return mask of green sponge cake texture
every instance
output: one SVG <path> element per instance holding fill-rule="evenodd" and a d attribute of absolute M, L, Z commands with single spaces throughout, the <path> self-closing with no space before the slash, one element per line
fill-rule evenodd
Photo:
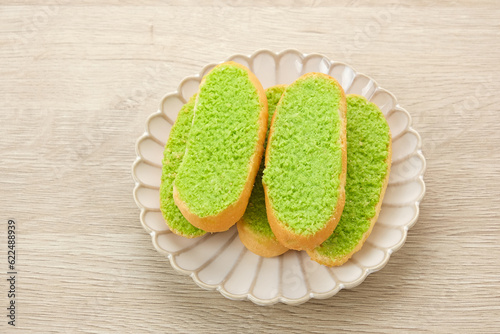
<path fill-rule="evenodd" d="M 267 218 L 265 202 L 264 189 L 262 183 L 262 175 L 264 168 L 264 158 L 262 160 L 259 171 L 256 177 L 254 186 L 243 219 L 244 223 L 255 233 L 260 235 L 265 238 L 275 238 L 274 234 L 272 231 Z M 269 115 L 268 128 L 270 127 L 272 116 L 276 107 L 286 87 L 283 85 L 270 87 L 266 91 L 266 95 L 268 102 L 268 109 Z"/>
<path fill-rule="evenodd" d="M 363 240 L 364 234 L 369 231 L 371 224 L 370 220 L 376 215 L 376 206 L 380 199 L 381 193 L 388 171 L 388 165 L 389 145 L 391 140 L 389 127 L 383 115 L 376 105 L 359 96 L 353 95 L 347 95 L 347 162 L 346 199 L 344 209 L 340 220 L 332 235 L 313 251 L 323 256 L 333 259 L 342 258 L 352 253 L 359 242 Z"/>
<path fill-rule="evenodd" d="M 180 198 L 186 204 L 190 212 L 199 217 L 215 216 L 233 203 L 237 202 L 245 186 L 251 167 L 251 160 L 255 152 L 260 126 L 259 117 L 263 107 L 259 98 L 259 93 L 250 79 L 247 71 L 240 67 L 228 64 L 215 67 L 204 79 L 204 83 L 200 88 L 195 108 L 195 116 L 189 136 L 187 151 L 174 183 Z"/>
<path fill-rule="evenodd" d="M 271 125 L 271 121 L 278 103 L 285 89 L 286 89 L 286 85 L 277 85 L 269 88 L 265 90 L 266 96 L 268 103 L 268 130 L 266 134 L 266 138 L 268 133 Z M 266 139 L 266 143 L 267 143 L 267 139 Z"/>
<path fill-rule="evenodd" d="M 195 95 L 181 108 L 176 121 L 170 133 L 169 138 L 165 147 L 162 168 L 162 173 L 160 191 L 160 203 L 161 211 L 165 220 L 172 231 L 177 234 L 187 237 L 197 237 L 206 233 L 204 231 L 195 227 L 186 220 L 174 202 L 173 195 L 173 185 L 176 174 L 184 155 L 194 113 Z"/>
<path fill-rule="evenodd" d="M 343 94 L 340 87 L 324 76 L 311 75 L 298 80 L 288 87 L 276 110 L 277 114 L 272 129 L 272 140 L 268 148 L 267 162 L 263 180 L 267 187 L 268 195 L 277 219 L 286 224 L 288 229 L 294 233 L 306 236 L 314 234 L 321 230 L 334 214 L 335 206 L 339 199 L 340 176 L 342 171 L 342 145 L 340 137 L 341 125 L 339 106 Z"/>

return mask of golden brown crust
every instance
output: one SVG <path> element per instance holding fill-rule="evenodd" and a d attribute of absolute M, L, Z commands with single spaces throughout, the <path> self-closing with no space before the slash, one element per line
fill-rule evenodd
<path fill-rule="evenodd" d="M 186 203 L 180 198 L 174 182 L 173 194 L 174 200 L 179 209 L 184 216 L 192 225 L 208 232 L 219 232 L 228 230 L 233 225 L 242 217 L 245 211 L 261 161 L 263 153 L 263 147 L 267 128 L 268 110 L 265 92 L 260 82 L 257 78 L 249 69 L 242 65 L 231 61 L 219 65 L 217 66 L 230 65 L 237 66 L 248 72 L 249 78 L 254 85 L 258 92 L 260 102 L 263 107 L 260 113 L 259 121 L 260 125 L 259 132 L 259 137 L 255 147 L 255 151 L 250 163 L 250 167 L 245 186 L 238 200 L 215 216 L 200 217 L 190 212 Z M 200 84 L 200 88 L 204 83 L 206 78 L 203 78 Z"/>
<path fill-rule="evenodd" d="M 339 196 L 332 217 L 326 222 L 324 227 L 314 234 L 305 236 L 297 234 L 290 230 L 285 223 L 279 221 L 275 215 L 268 193 L 267 185 L 263 182 L 265 196 L 267 216 L 272 230 L 281 244 L 290 249 L 301 250 L 313 249 L 327 239 L 333 232 L 341 216 L 345 202 L 345 186 L 347 166 L 346 115 L 346 97 L 343 89 L 333 77 L 320 73 L 311 72 L 304 75 L 296 80 L 300 80 L 310 76 L 324 76 L 331 80 L 339 89 L 341 93 L 341 99 L 339 109 L 341 124 L 341 131 L 340 135 L 342 155 L 342 169 L 340 175 Z M 269 161 L 269 150 L 273 137 L 275 120 L 277 116 L 278 112 L 275 111 L 273 115 L 266 149 L 265 160 L 266 168 Z M 286 93 L 286 90 L 277 104 L 280 105 Z"/>
<path fill-rule="evenodd" d="M 285 247 L 276 240 L 276 238 L 271 238 L 265 237 L 256 233 L 250 228 L 243 218 L 238 221 L 237 226 L 239 237 L 241 241 L 245 246 L 249 250 L 258 255 L 265 257 L 272 257 L 280 255 L 289 250 Z"/>
<path fill-rule="evenodd" d="M 349 260 L 353 255 L 361 249 L 366 240 L 369 236 L 378 218 L 388 183 L 390 174 L 392 159 L 392 136 L 389 128 L 389 133 L 390 139 L 388 147 L 388 155 L 386 159 L 387 169 L 387 173 L 382 186 L 382 189 L 379 200 L 375 208 L 376 210 L 375 214 L 370 221 L 370 227 L 368 231 L 364 233 L 362 238 L 353 250 L 353 251 L 343 257 L 333 259 L 318 253 L 314 250 L 308 250 L 307 252 L 311 258 L 313 260 L 323 265 L 330 266 L 339 266 L 343 264 Z M 356 94 L 350 94 L 347 96 L 361 96 Z"/>

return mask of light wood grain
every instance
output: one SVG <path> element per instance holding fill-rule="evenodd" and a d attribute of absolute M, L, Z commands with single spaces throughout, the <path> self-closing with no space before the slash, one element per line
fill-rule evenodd
<path fill-rule="evenodd" d="M 500 332 L 500 178 L 500 94 L 500 3 L 492 1 L 393 2 L 369 3 L 362 1 L 279 1 L 270 6 L 267 1 L 169 1 L 158 4 L 154 1 L 57 1 L 42 6 L 36 1 L 11 1 L 0 5 L 0 142 L 1 254 L 5 249 L 6 220 L 14 216 L 18 225 L 18 333 L 85 332 L 93 333 L 122 332 L 212 333 L 221 331 L 265 333 L 286 332 L 387 332 L 494 333 Z M 139 212 L 132 198 L 131 164 L 135 158 L 134 142 L 142 134 L 147 116 L 154 111 L 162 95 L 175 89 L 184 76 L 195 74 L 206 64 L 221 61 L 235 53 L 249 54 L 262 47 L 277 51 L 287 48 L 322 53 L 335 60 L 344 61 L 372 77 L 397 96 L 400 103 L 412 114 L 415 128 L 421 133 L 428 166 L 425 178 L 427 189 L 418 223 L 411 229 L 405 247 L 393 255 L 385 269 L 368 277 L 361 285 L 325 300 L 314 300 L 297 307 L 279 305 L 263 308 L 248 302 L 229 301 L 216 292 L 202 290 L 188 277 L 176 273 L 163 256 L 156 252 L 139 222 Z M 6 306 L 5 259 L 1 258 L 1 310 Z M 12 332 L 2 311 L 0 332 Z"/>

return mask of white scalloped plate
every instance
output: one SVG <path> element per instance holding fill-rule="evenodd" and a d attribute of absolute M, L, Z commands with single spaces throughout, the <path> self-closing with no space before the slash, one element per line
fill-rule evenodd
<path fill-rule="evenodd" d="M 259 305 L 268 305 L 280 302 L 288 304 L 300 304 L 312 298 L 329 298 L 344 288 L 353 288 L 362 282 L 370 273 L 380 270 L 388 262 L 390 255 L 404 244 L 408 231 L 418 218 L 419 204 L 425 193 L 425 185 L 423 179 L 426 163 L 421 151 L 421 137 L 411 126 L 411 118 L 408 112 L 399 106 L 395 97 L 369 77 L 357 72 L 348 65 L 330 60 L 326 57 L 318 54 L 305 55 L 295 50 L 286 50 L 278 54 L 263 49 L 250 56 L 233 55 L 229 59 L 247 66 L 259 79 L 265 88 L 278 84 L 289 84 L 306 72 L 324 72 L 337 79 L 347 94 L 354 93 L 364 96 L 378 105 L 387 118 L 393 137 L 393 160 L 389 183 L 378 220 L 370 236 L 361 250 L 342 266 L 329 268 L 311 261 L 305 252 L 290 251 L 276 258 L 264 258 L 247 251 L 240 241 L 235 226 L 223 233 L 208 234 L 197 239 L 186 239 L 170 232 L 162 217 L 159 207 L 159 190 L 163 149 L 172 126 L 180 109 L 197 90 L 202 77 L 217 64 L 209 64 L 197 75 L 184 78 L 176 91 L 166 95 L 162 100 L 157 111 L 148 118 L 145 132 L 136 143 L 137 159 L 133 165 L 133 176 L 135 181 L 134 198 L 141 211 L 140 218 L 142 225 L 151 235 L 153 244 L 158 251 L 168 257 L 173 268 L 182 273 L 189 274 L 198 285 L 207 289 L 215 289 L 228 298 L 240 300 L 248 299 Z"/>

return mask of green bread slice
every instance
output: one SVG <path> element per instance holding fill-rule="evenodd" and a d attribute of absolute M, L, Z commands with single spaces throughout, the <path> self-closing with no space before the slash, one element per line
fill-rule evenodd
<path fill-rule="evenodd" d="M 165 146 L 162 164 L 162 173 L 160 189 L 160 208 L 164 219 L 171 231 L 178 235 L 190 238 L 198 237 L 204 235 L 206 232 L 194 226 L 186 220 L 176 205 L 173 198 L 173 185 L 175 177 L 184 155 L 194 113 L 194 108 L 196 96 L 195 94 L 181 109 L 174 125 L 171 130 L 168 140 Z"/>
<path fill-rule="evenodd" d="M 308 252 L 312 259 L 322 264 L 330 266 L 337 266 L 343 264 L 356 252 L 361 249 L 362 245 L 368 237 L 377 219 L 388 182 L 391 164 L 391 135 L 389 127 L 383 114 L 376 105 L 368 101 L 364 97 L 356 95 L 347 95 L 347 165 L 346 194 L 345 206 L 339 223 L 331 236 L 317 248 Z"/>
<path fill-rule="evenodd" d="M 185 155 L 174 182 L 173 198 L 176 204 L 186 219 L 195 226 L 208 232 L 226 231 L 243 216 L 262 157 L 268 117 L 267 101 L 263 88 L 255 75 L 242 65 L 232 62 L 227 62 L 217 66 L 208 73 L 201 82 L 195 106 L 195 114 L 190 132 Z"/>
<path fill-rule="evenodd" d="M 267 218 L 264 191 L 262 183 L 262 174 L 265 166 L 263 158 L 262 160 L 259 171 L 256 177 L 253 189 L 245 212 L 242 218 L 238 221 L 237 226 L 240 240 L 249 250 L 258 255 L 266 257 L 272 257 L 282 254 L 289 249 L 279 243 L 271 229 Z M 265 90 L 268 103 L 269 116 L 268 121 L 269 127 L 276 107 L 287 85 L 276 85 Z"/>
<path fill-rule="evenodd" d="M 322 73 L 308 73 L 299 78 L 286 89 L 274 113 L 266 153 L 266 165 L 263 178 L 268 219 L 271 227 L 277 238 L 285 247 L 298 250 L 314 248 L 323 242 L 333 231 L 340 217 L 344 203 L 344 191 L 346 168 L 345 112 L 346 108 L 344 91 L 335 79 Z"/>

